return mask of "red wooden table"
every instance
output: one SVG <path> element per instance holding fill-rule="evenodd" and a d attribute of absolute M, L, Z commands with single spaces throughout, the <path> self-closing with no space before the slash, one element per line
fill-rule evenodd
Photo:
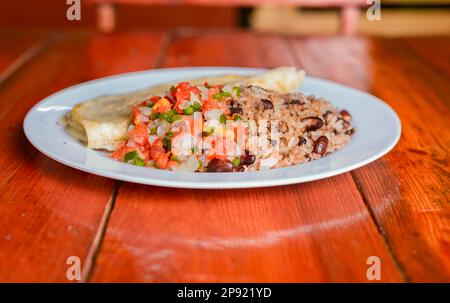
<path fill-rule="evenodd" d="M 180 30 L 166 32 L 139 32 L 104 35 L 87 32 L 55 33 L 0 31 L 0 156 L 0 281 L 66 281 L 67 257 L 77 255 L 82 261 L 82 281 L 271 281 L 367 281 L 367 257 L 376 256 L 381 259 L 381 281 L 450 281 L 449 122 L 450 84 L 450 38 L 425 38 L 389 39 L 330 37 L 284 37 L 243 32 Z M 402 138 L 396 148 L 386 156 L 360 169 L 334 177 L 310 183 L 269 188 L 233 190 L 197 190 L 171 189 L 120 182 L 88 174 L 59 164 L 40 153 L 27 142 L 22 129 L 23 118 L 32 105 L 49 94 L 73 84 L 121 72 L 164 67 L 201 65 L 268 67 L 291 65 L 302 67 L 311 75 L 329 79 L 370 92 L 388 102 L 400 116 L 403 126 Z"/>

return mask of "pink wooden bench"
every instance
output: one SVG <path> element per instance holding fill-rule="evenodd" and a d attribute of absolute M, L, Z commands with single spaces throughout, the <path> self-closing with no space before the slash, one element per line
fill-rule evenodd
<path fill-rule="evenodd" d="M 115 10 L 114 6 L 118 4 L 129 5 L 197 5 L 220 6 L 249 6 L 272 5 L 277 5 L 305 7 L 337 7 L 341 9 L 340 18 L 340 34 L 351 35 L 356 32 L 359 15 L 359 7 L 368 5 L 366 0 L 88 0 L 97 6 L 97 27 L 100 31 L 107 32 L 115 31 L 116 23 Z"/>

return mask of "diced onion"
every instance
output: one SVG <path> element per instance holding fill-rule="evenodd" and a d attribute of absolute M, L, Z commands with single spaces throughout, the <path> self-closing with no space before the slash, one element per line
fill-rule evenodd
<path fill-rule="evenodd" d="M 159 124 L 159 125 L 156 131 L 156 134 L 161 137 L 164 136 L 171 124 L 164 120 L 162 120 Z"/>
<path fill-rule="evenodd" d="M 195 172 L 199 167 L 199 162 L 195 156 L 193 155 L 189 156 L 188 156 L 187 160 L 181 163 L 179 167 L 178 168 L 179 171 L 191 172 Z"/>
<path fill-rule="evenodd" d="M 290 148 L 298 144 L 299 140 L 300 139 L 296 136 L 295 136 L 291 138 L 288 143 L 288 148 Z"/>
<path fill-rule="evenodd" d="M 145 123 L 149 122 L 149 117 L 141 113 L 139 114 L 138 114 L 137 118 L 140 122 Z"/>
<path fill-rule="evenodd" d="M 190 103 L 193 104 L 196 102 L 199 102 L 200 104 L 200 101 L 198 97 L 195 93 L 191 92 L 190 93 Z"/>
<path fill-rule="evenodd" d="M 149 135 L 149 141 L 151 145 L 157 138 L 158 140 L 158 136 L 154 135 Z"/>
<path fill-rule="evenodd" d="M 204 100 L 208 99 L 208 90 L 209 92 L 208 88 L 204 87 L 205 86 L 200 86 L 201 96 L 202 99 Z"/>
<path fill-rule="evenodd" d="M 225 85 L 222 89 L 222 91 L 229 93 L 232 93 L 233 91 L 233 86 L 228 84 L 229 85 Z"/>
<path fill-rule="evenodd" d="M 152 108 L 146 107 L 139 107 L 139 111 L 144 115 L 146 116 L 150 116 L 152 113 Z"/>
<path fill-rule="evenodd" d="M 266 169 L 268 169 L 272 167 L 277 164 L 278 160 L 278 159 L 274 157 L 269 157 L 271 158 L 264 159 L 260 161 L 260 168 L 261 170 Z"/>
<path fill-rule="evenodd" d="M 222 110 L 218 109 L 214 109 L 216 110 L 211 110 L 207 111 L 204 113 L 206 120 L 219 120 L 220 116 L 223 114 Z"/>
<path fill-rule="evenodd" d="M 127 147 L 132 147 L 132 148 L 137 146 L 135 142 L 131 140 L 129 140 L 126 144 Z"/>

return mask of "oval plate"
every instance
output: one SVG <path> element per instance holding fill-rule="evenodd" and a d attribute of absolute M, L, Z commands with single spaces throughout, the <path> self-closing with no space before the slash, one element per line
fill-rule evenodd
<path fill-rule="evenodd" d="M 28 113 L 24 121 L 24 131 L 29 141 L 40 151 L 51 158 L 68 166 L 101 176 L 138 183 L 170 187 L 189 188 L 244 188 L 282 185 L 312 181 L 340 174 L 361 167 L 383 156 L 395 146 L 401 134 L 401 126 L 399 118 L 389 106 L 379 99 L 367 93 L 332 82 L 311 77 L 306 77 L 300 90 L 306 94 L 312 94 L 330 100 L 335 107 L 348 110 L 352 115 L 354 124 L 357 130 L 350 143 L 342 149 L 323 158 L 304 164 L 270 170 L 255 172 L 217 173 L 197 173 L 175 172 L 139 167 L 109 159 L 105 153 L 89 149 L 67 134 L 57 122 L 60 117 L 78 103 L 102 95 L 126 92 L 166 82 L 208 76 L 233 73 L 248 75 L 263 72 L 263 69 L 244 68 L 204 67 L 200 68 L 173 68 L 123 74 L 94 80 L 67 88 L 46 98 L 34 106 Z"/>

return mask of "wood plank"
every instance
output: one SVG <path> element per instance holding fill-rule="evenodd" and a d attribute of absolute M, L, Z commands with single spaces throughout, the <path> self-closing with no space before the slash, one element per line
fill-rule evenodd
<path fill-rule="evenodd" d="M 424 61 L 440 71 L 444 73 L 449 77 L 450 75 L 450 41 L 445 42 L 442 38 L 426 37 L 427 38 L 413 39 L 403 39 L 402 42 L 412 50 L 413 50 L 415 54 L 421 57 Z"/>
<path fill-rule="evenodd" d="M 40 99 L 60 89 L 79 82 L 121 71 L 128 71 L 152 67 L 156 60 L 162 34 L 147 34 L 95 36 L 88 34 L 73 34 L 61 36 L 36 57 L 3 83 L 0 89 L 0 101 L 2 108 L 0 115 L 0 124 L 5 131 L 0 132 L 0 139 L 3 143 L 0 147 L 0 226 L 0 280 L 9 282 L 20 281 L 66 281 L 66 259 L 70 256 L 79 256 L 83 265 L 95 250 L 94 237 L 99 233 L 98 229 L 114 188 L 115 181 L 92 175 L 67 167 L 52 160 L 40 153 L 26 141 L 22 128 L 22 121 L 27 111 Z"/>
<path fill-rule="evenodd" d="M 0 84 L 14 72 L 35 55 L 38 51 L 42 49 L 48 40 L 46 32 L 36 32 L 32 31 L 22 32 L 16 32 L 5 30 L 0 30 Z"/>
<path fill-rule="evenodd" d="M 173 189 L 124 183 L 120 189 L 93 275 L 92 281 L 217 282 L 342 281 L 366 281 L 367 257 L 375 255 L 382 259 L 382 281 L 401 281 L 402 277 L 395 265 L 349 173 L 338 176 L 315 182 L 290 186 L 239 190 L 197 190 Z M 258 36 L 243 32 L 183 32 L 175 35 L 164 54 L 163 66 L 207 65 L 275 66 L 295 63 L 295 57 L 284 39 L 267 36 Z"/>
<path fill-rule="evenodd" d="M 434 38 L 432 48 L 420 48 L 421 58 L 400 40 L 379 39 L 373 40 L 348 39 L 346 40 L 334 39 L 325 44 L 323 39 L 294 40 L 293 45 L 304 67 L 312 74 L 354 86 L 370 92 L 384 100 L 399 114 L 403 126 L 402 137 L 396 148 L 385 157 L 352 173 L 386 239 L 407 279 L 413 281 L 448 281 L 450 277 L 450 240 L 449 219 L 450 215 L 449 182 L 449 160 L 448 156 L 450 140 L 448 127 L 450 88 L 448 84 L 448 74 L 440 72 L 446 67 L 437 68 L 445 54 L 444 49 L 448 49 L 449 38 Z M 427 41 L 423 39 L 409 39 L 407 45 L 418 45 Z M 334 49 L 343 50 L 337 53 Z M 431 67 L 427 62 L 433 62 Z"/>

